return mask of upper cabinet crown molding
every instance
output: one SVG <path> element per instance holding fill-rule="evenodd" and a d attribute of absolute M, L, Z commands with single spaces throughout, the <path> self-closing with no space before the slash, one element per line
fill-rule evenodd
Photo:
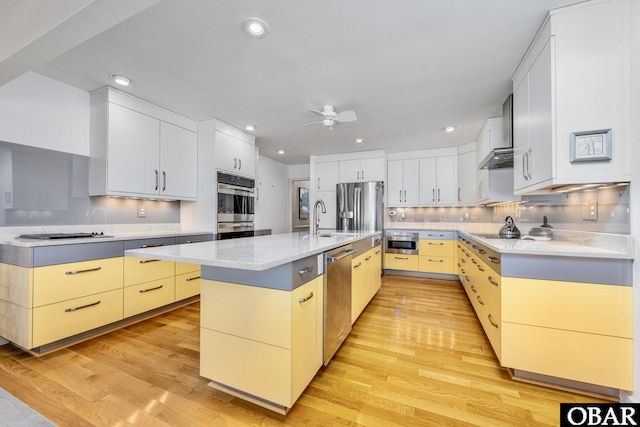
<path fill-rule="evenodd" d="M 90 114 L 90 139 L 89 192 L 90 196 L 105 195 L 175 200 L 193 200 L 197 198 L 198 179 L 197 166 L 198 142 L 195 122 L 164 109 L 109 87 L 91 93 Z"/>
<path fill-rule="evenodd" d="M 631 23 L 628 0 L 609 0 L 596 2 L 587 2 L 551 11 L 513 76 L 514 110 L 514 184 L 516 193 L 521 194 L 562 185 L 629 181 L 631 176 L 630 131 L 631 116 L 629 98 L 631 91 L 630 46 Z M 571 133 L 612 129 L 611 160 L 571 161 Z"/>

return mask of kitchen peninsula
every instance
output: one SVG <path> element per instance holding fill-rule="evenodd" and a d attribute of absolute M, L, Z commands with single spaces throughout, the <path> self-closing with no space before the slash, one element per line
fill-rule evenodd
<path fill-rule="evenodd" d="M 364 241 L 373 250 L 379 245 L 380 232 L 335 233 L 325 232 L 318 235 L 303 233 L 292 233 L 152 248 L 129 250 L 124 253 L 129 256 L 201 264 L 201 317 L 200 374 L 211 381 L 210 386 L 280 413 L 287 413 L 323 364 L 323 351 L 325 283 L 325 252 L 351 244 L 355 246 Z"/>

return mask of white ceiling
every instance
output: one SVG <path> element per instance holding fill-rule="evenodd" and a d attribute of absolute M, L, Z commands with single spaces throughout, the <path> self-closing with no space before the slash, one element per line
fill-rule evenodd
<path fill-rule="evenodd" d="M 549 9 L 578 2 L 574 0 L 336 0 L 310 1 L 290 0 L 146 0 L 145 9 L 81 43 L 32 69 L 37 72 L 88 91 L 113 83 L 109 79 L 110 74 L 122 74 L 134 80 L 134 84 L 125 91 L 198 121 L 214 117 L 242 129 L 247 122 L 256 125 L 254 133 L 261 154 L 287 164 L 307 164 L 309 155 L 383 149 L 390 152 L 456 146 L 473 141 L 485 119 L 501 115 L 501 104 L 511 91 L 510 78 Z M 322 126 L 302 127 L 318 118 L 306 110 L 321 109 L 324 104 L 334 105 L 338 111 L 353 109 L 359 119 L 331 130 Z M 243 20 L 256 16 L 267 22 L 271 30 L 265 39 L 254 39 L 242 32 Z M 458 130 L 448 135 L 441 129 L 454 124 Z M 354 142 L 356 136 L 366 139 L 361 145 Z M 277 149 L 284 149 L 287 154 L 277 155 Z"/>

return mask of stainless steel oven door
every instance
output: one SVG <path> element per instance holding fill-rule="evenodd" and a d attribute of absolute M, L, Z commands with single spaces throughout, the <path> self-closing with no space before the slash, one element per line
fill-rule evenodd
<path fill-rule="evenodd" d="M 255 198 L 254 189 L 250 188 L 220 183 L 218 186 L 218 223 L 245 222 L 251 222 L 254 220 Z"/>
<path fill-rule="evenodd" d="M 243 237 L 250 237 L 255 235 L 254 227 L 254 223 L 218 223 L 218 229 L 217 240 L 222 240 L 238 238 Z"/>
<path fill-rule="evenodd" d="M 418 254 L 419 244 L 419 233 L 415 232 L 387 232 L 385 240 L 386 240 L 385 252 L 389 253 L 408 254 Z"/>

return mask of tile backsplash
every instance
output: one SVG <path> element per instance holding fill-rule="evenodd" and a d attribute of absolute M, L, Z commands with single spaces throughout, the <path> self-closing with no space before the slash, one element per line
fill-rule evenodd
<path fill-rule="evenodd" d="M 491 223 L 502 225 L 507 216 L 512 216 L 517 224 L 530 227 L 541 225 L 545 216 L 551 226 L 558 229 L 620 234 L 630 234 L 630 186 L 625 184 L 570 192 L 530 196 L 523 196 L 523 202 L 499 204 L 495 206 L 473 207 L 432 207 L 410 208 L 386 208 L 386 223 L 412 222 Z"/>

